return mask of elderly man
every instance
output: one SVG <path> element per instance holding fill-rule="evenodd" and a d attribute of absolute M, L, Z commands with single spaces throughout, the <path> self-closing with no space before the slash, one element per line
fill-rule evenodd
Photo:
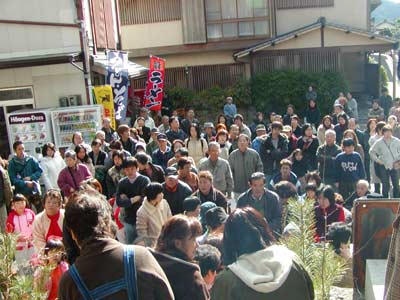
<path fill-rule="evenodd" d="M 201 162 L 199 166 L 199 171 L 210 171 L 214 179 L 213 183 L 214 187 L 220 191 L 230 199 L 233 188 L 233 179 L 231 169 L 229 163 L 225 160 L 219 157 L 220 151 L 220 145 L 216 142 L 210 142 L 208 146 L 208 151 L 209 157 Z"/>
<path fill-rule="evenodd" d="M 228 160 L 230 165 L 234 181 L 234 187 L 235 199 L 239 198 L 239 195 L 247 190 L 248 186 L 248 182 L 251 176 L 255 172 L 263 172 L 263 164 L 259 155 L 256 151 L 250 148 L 249 147 L 250 137 L 244 134 L 240 134 L 238 141 L 238 149 L 231 153 Z"/>
<path fill-rule="evenodd" d="M 400 140 L 397 138 L 392 136 L 392 129 L 389 125 L 385 125 L 382 130 L 383 137 L 379 139 L 374 143 L 370 149 L 370 156 L 373 161 L 376 162 L 376 172 L 382 182 L 383 190 L 382 188 L 382 193 L 385 198 L 389 198 L 390 183 L 390 179 L 393 187 L 393 198 L 400 198 L 399 187 L 399 172 L 400 150 Z"/>
<path fill-rule="evenodd" d="M 237 205 L 238 208 L 242 208 L 247 206 L 251 206 L 262 214 L 268 222 L 269 225 L 274 233 L 279 233 L 281 230 L 281 218 L 282 214 L 279 202 L 279 198 L 277 194 L 264 187 L 266 183 L 264 174 L 260 172 L 257 172 L 252 174 L 249 180 L 250 189 L 249 189 L 239 197 Z"/>
<path fill-rule="evenodd" d="M 168 166 L 168 162 L 174 155 L 171 149 L 168 145 L 167 135 L 160 133 L 157 137 L 159 148 L 153 152 L 152 156 L 152 160 L 155 165 L 159 165 L 160 166 L 165 170 Z"/>
<path fill-rule="evenodd" d="M 245 124 L 244 123 L 244 119 L 242 115 L 240 114 L 236 114 L 234 118 L 234 124 L 236 124 L 239 128 L 239 130 L 240 134 L 244 134 L 251 138 L 251 131 L 249 127 Z"/>
<path fill-rule="evenodd" d="M 105 134 L 105 140 L 107 143 L 111 143 L 114 140 L 118 139 L 118 135 L 116 131 L 111 127 L 111 119 L 109 118 L 104 118 L 103 121 L 103 126 L 101 129 Z"/>
<path fill-rule="evenodd" d="M 317 150 L 316 155 L 318 163 L 318 167 L 321 178 L 324 183 L 330 185 L 334 185 L 336 179 L 335 170 L 335 160 L 337 155 L 341 152 L 341 148 L 335 143 L 336 139 L 336 132 L 330 129 L 325 132 L 325 143 L 319 146 Z"/>
<path fill-rule="evenodd" d="M 166 276 L 158 263 L 146 248 L 137 246 L 125 246 L 112 238 L 112 224 L 111 211 L 99 194 L 80 193 L 75 199 L 69 201 L 65 213 L 65 224 L 73 239 L 80 247 L 81 253 L 68 272 L 64 273 L 59 284 L 58 293 L 58 300 L 99 299 L 113 299 L 117 300 L 130 299 L 173 300 L 174 296 Z"/>

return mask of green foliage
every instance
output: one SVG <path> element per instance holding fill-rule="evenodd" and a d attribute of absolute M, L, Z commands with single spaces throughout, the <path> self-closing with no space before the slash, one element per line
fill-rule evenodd
<path fill-rule="evenodd" d="M 302 113 L 308 104 L 306 100 L 305 96 L 310 85 L 314 86 L 318 96 L 317 102 L 322 114 L 328 114 L 332 109 L 332 104 L 340 92 L 344 92 L 348 91 L 348 86 L 341 74 L 336 72 L 308 73 L 297 71 L 273 71 L 275 72 L 257 74 L 251 81 L 251 88 L 253 103 L 259 111 L 268 112 L 274 111 L 278 113 L 284 113 L 288 104 L 293 104 L 298 112 Z"/>
<path fill-rule="evenodd" d="M 380 89 L 382 90 L 383 88 L 387 88 L 389 79 L 388 80 L 388 76 L 386 70 L 383 66 L 380 66 L 380 70 L 379 71 L 380 73 L 381 85 Z"/>
<path fill-rule="evenodd" d="M 314 243 L 315 227 L 315 218 L 313 201 L 307 201 L 307 199 L 302 203 L 295 199 L 289 199 L 288 204 L 288 222 L 294 224 L 297 229 L 287 237 L 283 237 L 280 241 L 284 244 L 291 250 L 296 253 L 300 261 L 308 272 L 313 282 L 316 298 L 319 300 L 329 300 L 329 293 L 332 285 L 336 282 L 340 281 L 346 270 L 346 263 L 340 256 L 336 255 L 333 249 L 329 245 L 324 243 L 318 244 Z"/>
<path fill-rule="evenodd" d="M 12 234 L 0 233 L 0 258 L 1 256 L 0 265 L 0 299 L 9 300 L 14 300 L 18 299 L 25 300 L 43 300 L 47 299 L 47 294 L 44 287 L 44 284 L 35 284 L 34 282 L 33 275 L 21 275 L 17 272 L 15 264 L 13 260 L 15 253 L 17 236 Z M 42 267 L 42 282 L 46 282 L 49 277 L 50 269 L 46 267 Z"/>

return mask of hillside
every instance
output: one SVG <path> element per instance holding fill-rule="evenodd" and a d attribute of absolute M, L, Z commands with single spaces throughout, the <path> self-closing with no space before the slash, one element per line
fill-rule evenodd
<path fill-rule="evenodd" d="M 375 23 L 377 23 L 385 19 L 389 20 L 393 20 L 399 18 L 400 18 L 400 3 L 398 2 L 396 3 L 389 0 L 383 0 L 381 5 L 376 9 L 372 12 L 372 17 L 376 18 L 375 19 Z"/>

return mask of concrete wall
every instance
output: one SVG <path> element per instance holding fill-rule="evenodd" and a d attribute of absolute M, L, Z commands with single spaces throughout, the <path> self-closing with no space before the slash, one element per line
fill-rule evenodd
<path fill-rule="evenodd" d="M 86 96 L 84 82 L 83 73 L 78 70 L 69 64 L 60 64 L 54 65 L 24 68 L 6 69 L 0 70 L 0 88 L 5 88 L 25 86 L 33 86 L 35 97 L 35 104 L 36 108 L 54 107 L 59 106 L 59 97 L 63 96 L 80 94 L 82 98 L 82 102 L 86 104 Z"/>
<path fill-rule="evenodd" d="M 368 0 L 335 0 L 335 4 L 334 7 L 317 8 L 293 9 L 281 9 L 277 10 L 277 33 L 278 35 L 286 33 L 312 23 L 317 21 L 318 18 L 322 17 L 326 17 L 327 21 L 355 27 L 362 29 L 368 29 Z"/>
<path fill-rule="evenodd" d="M 133 25 L 121 26 L 121 41 L 122 49 L 138 49 L 154 47 L 160 47 L 178 45 L 183 45 L 183 40 L 182 21 L 170 21 L 172 22 L 153 23 Z"/>
<path fill-rule="evenodd" d="M 0 59 L 4 59 L 18 57 L 42 55 L 80 51 L 79 31 L 78 28 L 28 25 L 0 24 Z M 76 22 L 76 11 L 74 1 L 70 0 L 32 0 L 28 1 L 24 0 L 0 0 L 0 10 L 1 14 L 0 19 L 22 21 L 63 23 L 72 24 Z"/>

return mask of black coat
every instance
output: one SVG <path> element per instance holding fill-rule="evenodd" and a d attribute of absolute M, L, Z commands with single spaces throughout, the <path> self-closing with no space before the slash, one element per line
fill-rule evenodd
<path fill-rule="evenodd" d="M 267 134 L 269 135 L 261 142 L 260 151 L 260 155 L 264 168 L 264 172 L 266 175 L 270 175 L 274 174 L 278 170 L 280 165 L 280 161 L 288 156 L 288 142 L 287 138 L 282 135 L 279 135 L 277 148 L 273 147 L 272 138 L 271 134 Z"/>
<path fill-rule="evenodd" d="M 311 143 L 306 143 L 303 138 L 299 139 L 297 144 L 299 149 L 303 150 L 303 156 L 306 162 L 309 170 L 315 170 L 317 169 L 317 165 L 316 152 L 319 146 L 319 143 L 317 137 L 313 136 L 312 141 Z"/>

